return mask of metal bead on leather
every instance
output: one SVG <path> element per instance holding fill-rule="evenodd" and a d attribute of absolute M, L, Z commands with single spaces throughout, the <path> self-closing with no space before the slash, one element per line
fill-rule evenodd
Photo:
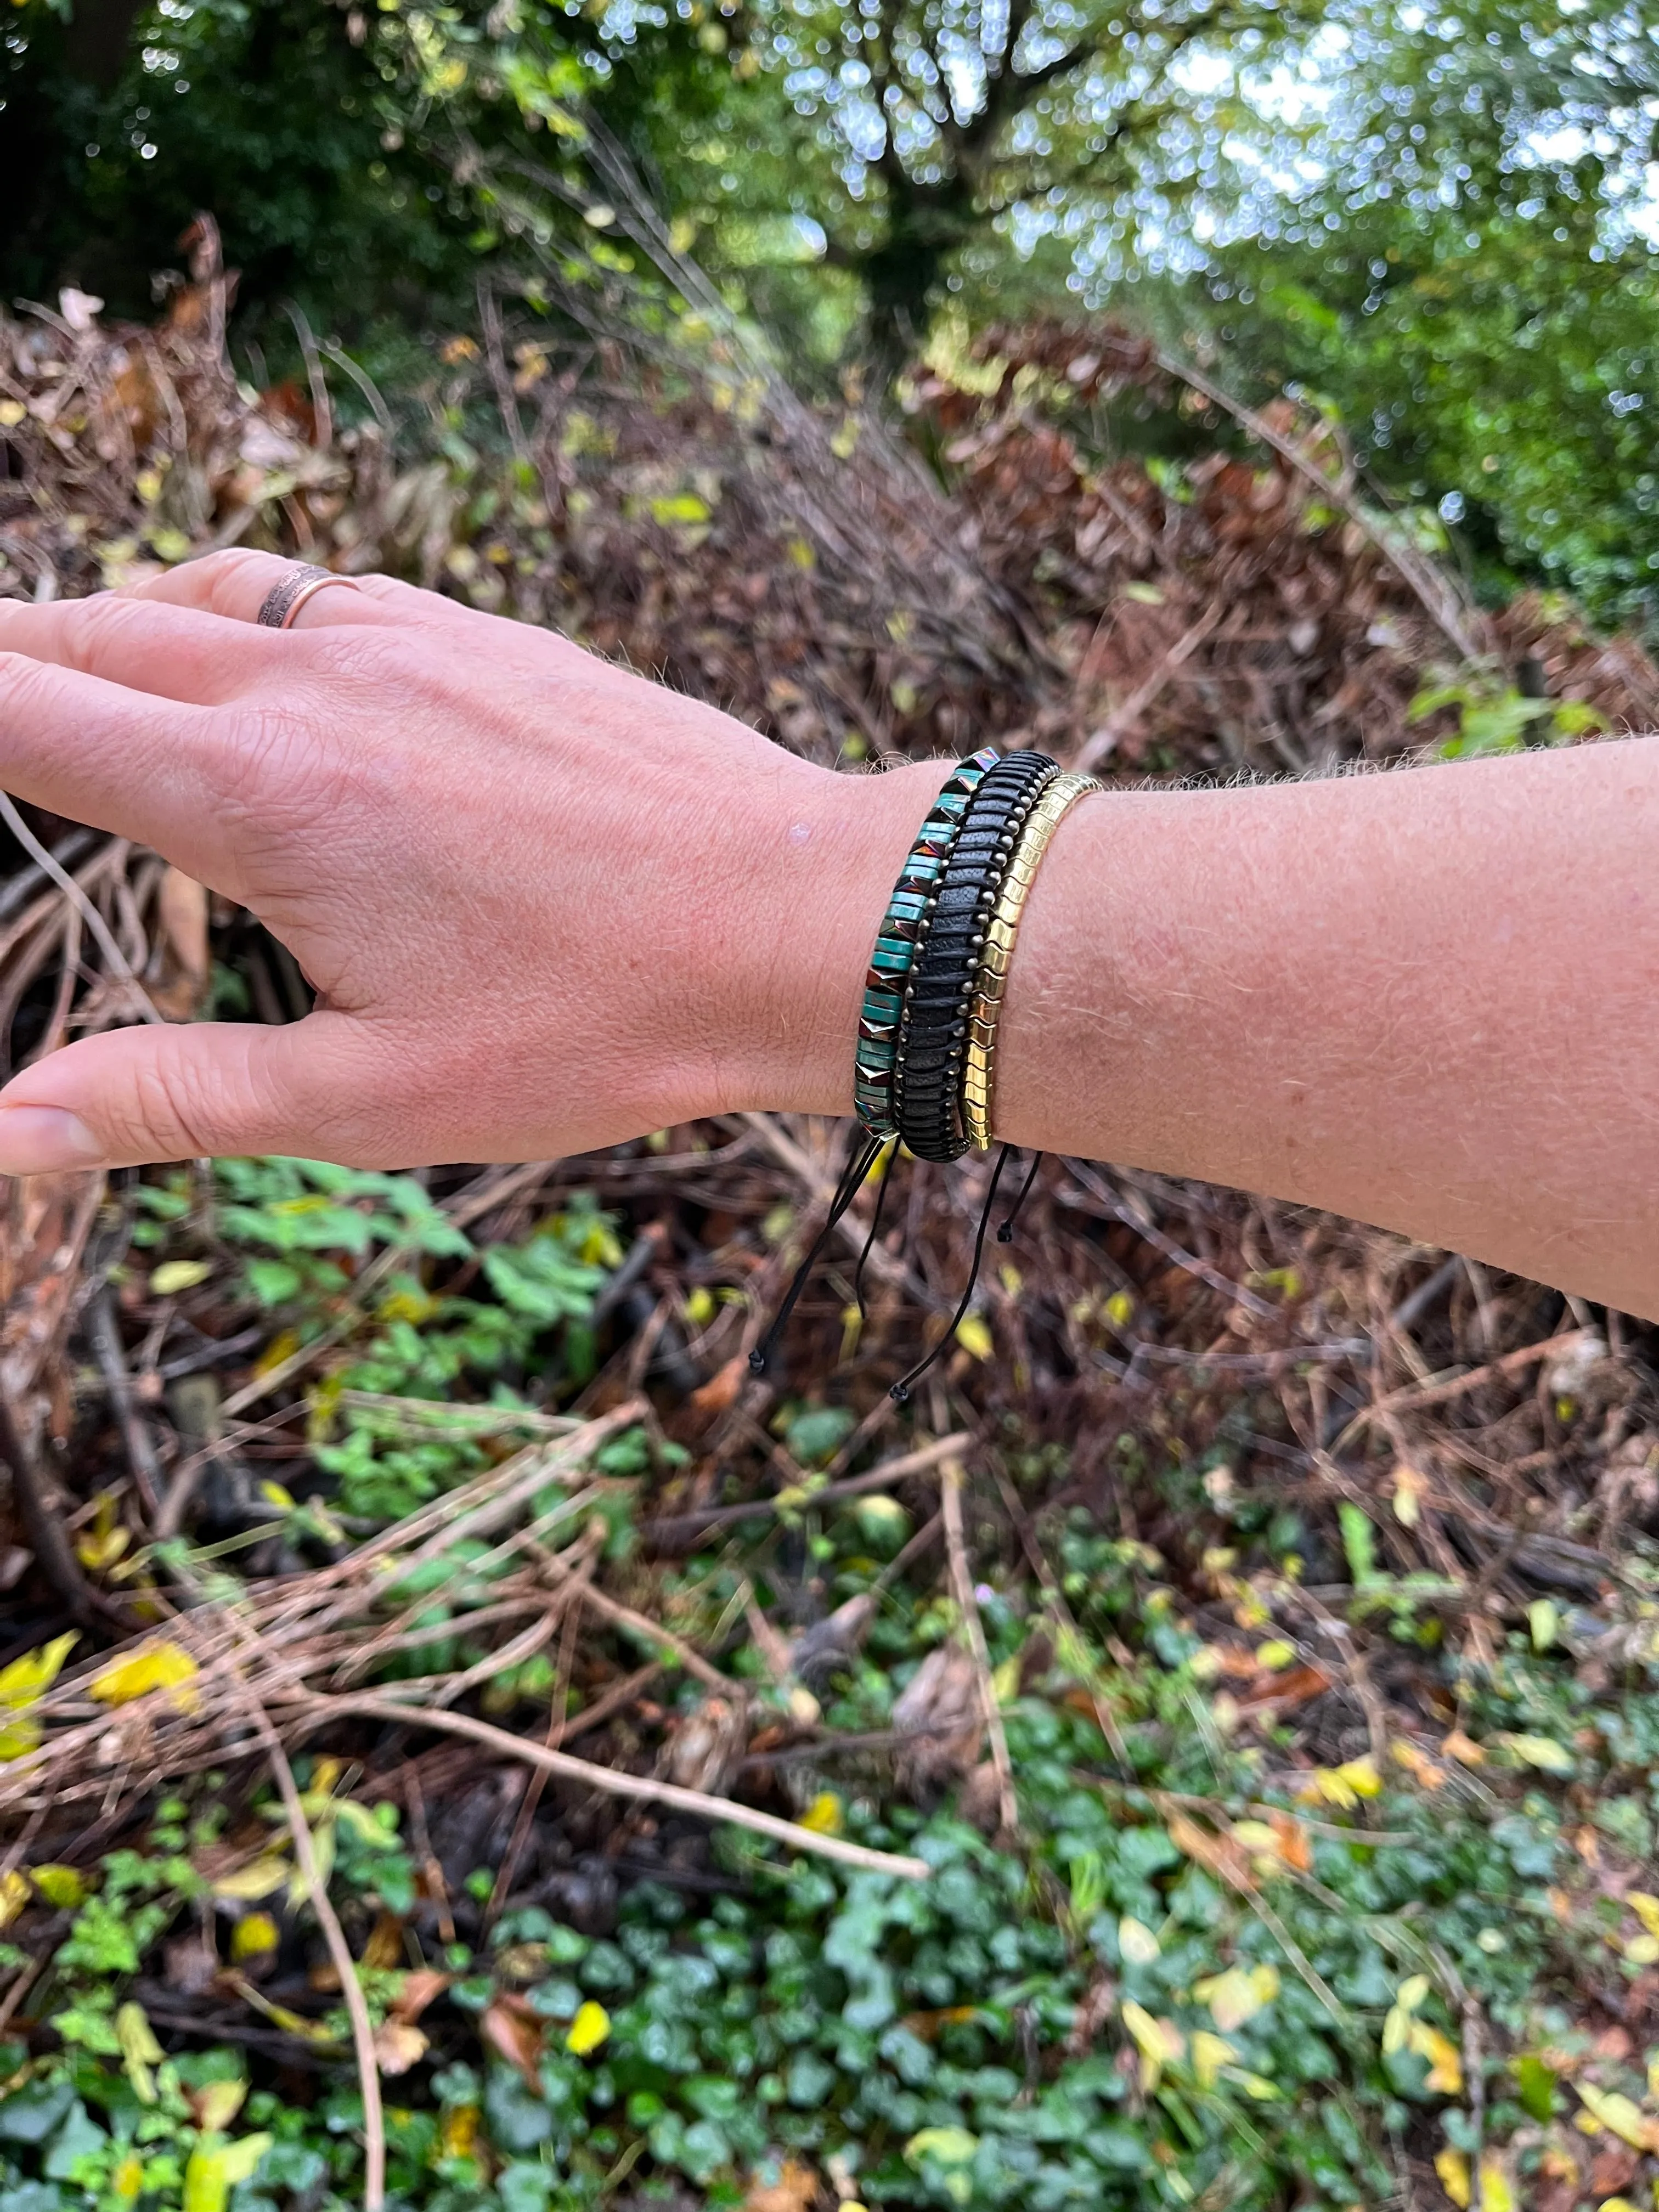
<path fill-rule="evenodd" d="M 973 795 L 930 907 L 905 989 L 898 1027 L 894 1085 L 895 1118 L 904 1143 L 919 1158 L 945 1163 L 957 1158 L 969 1147 L 963 1113 L 963 1079 L 971 999 L 995 899 L 1030 811 L 1059 769 L 1047 755 L 1022 750 L 1005 757 L 984 778 Z"/>

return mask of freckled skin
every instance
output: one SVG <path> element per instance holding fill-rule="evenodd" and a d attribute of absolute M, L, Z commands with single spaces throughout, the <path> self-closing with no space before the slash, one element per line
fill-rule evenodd
<path fill-rule="evenodd" d="M 128 1030 L 74 1043 L 0 1092 L 0 1171 L 270 1150 L 379 1165 L 560 1156 L 734 1107 L 847 1114 L 863 974 L 888 890 L 944 772 L 939 763 L 841 776 L 807 766 L 716 711 L 608 666 L 569 643 L 381 580 L 318 594 L 284 635 L 255 628 L 256 610 L 288 564 L 240 551 L 203 560 L 125 593 L 58 607 L 0 604 L 0 787 L 144 842 L 265 919 L 327 994 L 327 1007 L 286 1030 L 222 1024 Z M 1659 1318 L 1659 906 L 1648 893 L 1659 842 L 1659 738 L 1643 738 L 1380 776 L 1215 792 L 1103 793 L 1066 817 L 1030 894 L 1010 973 L 998 1054 L 997 1133 L 1018 1143 L 1243 1186 L 1373 1221 Z"/>

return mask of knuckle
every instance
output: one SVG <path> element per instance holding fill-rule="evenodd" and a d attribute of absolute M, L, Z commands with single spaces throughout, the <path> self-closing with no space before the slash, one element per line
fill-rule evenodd
<path fill-rule="evenodd" d="M 214 1080 L 210 1063 L 174 1049 L 163 1049 L 136 1067 L 130 1094 L 116 1109 L 127 1126 L 122 1132 L 132 1149 L 151 1151 L 167 1158 L 187 1158 L 216 1151 L 215 1129 L 223 1126 L 223 1085 Z"/>
<path fill-rule="evenodd" d="M 226 718 L 215 777 L 220 800 L 228 811 L 268 828 L 310 818 L 328 803 L 331 774 L 324 747 L 302 700 L 272 696 L 245 705 Z"/>

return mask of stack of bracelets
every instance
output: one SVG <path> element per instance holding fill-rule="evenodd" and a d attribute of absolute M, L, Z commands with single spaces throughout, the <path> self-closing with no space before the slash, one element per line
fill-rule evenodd
<path fill-rule="evenodd" d="M 946 780 L 906 858 L 878 933 L 864 991 L 854 1072 L 854 1103 L 861 1134 L 835 1194 L 828 1219 L 750 1364 L 762 1370 L 813 1265 L 887 1142 L 896 1138 L 918 1159 L 943 1163 L 992 1148 L 997 1033 L 1005 987 L 1023 908 L 1042 859 L 1060 821 L 1079 799 L 1102 787 L 1093 777 L 1065 772 L 1045 753 L 1021 749 L 1001 757 L 988 747 L 958 763 Z M 971 1298 L 989 1216 L 1011 1148 L 1004 1146 L 993 1174 L 959 1320 Z M 949 1331 L 933 1353 L 892 1389 L 899 1400 L 951 1337 Z M 878 1233 L 879 1197 L 864 1257 Z M 998 1233 L 1004 1242 L 1012 1235 L 1012 1216 Z"/>

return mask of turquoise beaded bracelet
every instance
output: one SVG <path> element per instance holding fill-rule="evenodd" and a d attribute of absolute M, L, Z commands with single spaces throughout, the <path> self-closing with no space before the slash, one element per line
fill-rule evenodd
<path fill-rule="evenodd" d="M 972 796 L 1000 755 L 988 746 L 957 763 L 943 786 L 921 829 L 894 887 L 876 940 L 866 978 L 859 1028 L 854 1082 L 855 1113 L 868 1136 L 884 1139 L 896 1133 L 894 1079 L 896 1044 L 905 985 L 927 927 L 933 900 Z"/>

